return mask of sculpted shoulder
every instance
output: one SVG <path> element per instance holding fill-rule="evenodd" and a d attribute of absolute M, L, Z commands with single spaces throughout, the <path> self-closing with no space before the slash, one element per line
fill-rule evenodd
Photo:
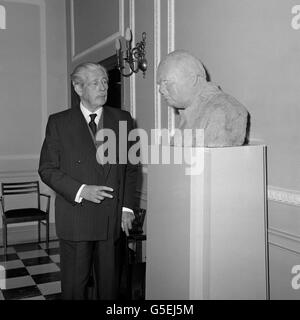
<path fill-rule="evenodd" d="M 244 105 L 237 100 L 237 99 L 230 95 L 226 93 L 223 93 L 223 94 L 225 97 L 225 102 L 226 100 L 228 104 L 227 105 L 233 109 L 239 114 L 242 116 L 243 116 L 247 117 L 248 113 L 248 111 Z"/>
<path fill-rule="evenodd" d="M 245 106 L 232 96 L 228 94 L 221 91 L 220 92 L 220 93 L 216 95 L 209 101 L 208 102 L 206 108 L 212 112 L 215 111 L 219 112 L 223 111 L 226 114 L 237 114 L 241 116 L 247 116 L 248 112 Z"/>

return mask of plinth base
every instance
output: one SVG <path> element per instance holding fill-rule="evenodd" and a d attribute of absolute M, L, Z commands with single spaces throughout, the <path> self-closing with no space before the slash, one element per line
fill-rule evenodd
<path fill-rule="evenodd" d="M 188 164 L 149 164 L 148 169 L 148 190 L 146 265 L 146 299 L 268 299 L 268 279 L 266 197 L 266 146 L 244 146 L 228 148 L 182 148 L 191 153 L 198 149 L 202 158 L 202 170 L 196 174 L 187 174 Z"/>

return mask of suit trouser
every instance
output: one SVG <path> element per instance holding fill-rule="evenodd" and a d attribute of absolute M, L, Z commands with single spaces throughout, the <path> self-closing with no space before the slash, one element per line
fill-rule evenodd
<path fill-rule="evenodd" d="M 97 292 L 97 298 L 103 300 L 117 299 L 119 280 L 119 268 L 117 264 L 117 258 L 118 250 L 113 240 L 99 241 L 70 241 L 60 239 L 60 257 L 61 279 L 62 299 L 67 300 L 82 300 L 87 298 L 87 285 L 93 266 Z"/>

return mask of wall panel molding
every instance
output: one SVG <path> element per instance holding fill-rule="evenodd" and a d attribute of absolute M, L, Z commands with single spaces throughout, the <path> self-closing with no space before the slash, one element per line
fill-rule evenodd
<path fill-rule="evenodd" d="M 9 172 L 11 174 L 21 172 L 30 172 L 37 171 L 39 159 L 39 154 L 35 154 L 29 155 L 24 154 L 22 155 L 12 155 L 0 156 L 0 175 L 5 174 L 6 176 Z"/>
<path fill-rule="evenodd" d="M 12 180 L 17 179 L 30 178 L 39 180 L 40 179 L 37 170 L 31 170 L 33 171 L 27 170 L 29 171 L 14 171 L 0 172 L 0 178 L 2 182 L 5 179 L 10 179 Z"/>
<path fill-rule="evenodd" d="M 41 96 L 42 102 L 41 106 L 42 110 L 42 130 L 41 134 L 42 140 L 44 139 L 45 131 L 48 118 L 47 101 L 47 59 L 46 38 L 46 9 L 44 1 L 40 1 L 41 5 L 40 7 L 41 23 L 41 28 L 40 32 L 41 36 L 41 87 Z"/>
<path fill-rule="evenodd" d="M 41 79 L 41 142 L 43 141 L 48 117 L 47 110 L 47 64 L 46 41 L 46 7 L 45 0 L 4 0 L 5 2 L 10 3 L 17 3 L 24 4 L 35 5 L 39 7 L 40 15 L 40 57 Z M 0 175 L 4 174 L 8 174 L 14 175 L 14 173 L 30 173 L 37 169 L 37 166 L 33 171 L 33 163 L 37 163 L 40 155 L 34 154 L 18 154 L 14 155 L 0 155 Z"/>
<path fill-rule="evenodd" d="M 39 6 L 40 10 L 40 35 L 41 57 L 40 63 L 41 69 L 41 96 L 42 102 L 41 100 L 42 120 L 42 129 L 41 136 L 43 139 L 44 135 L 48 116 L 47 115 L 47 66 L 46 43 L 46 9 L 45 0 L 3 0 L 6 2 L 11 2 L 25 4 L 35 5 Z"/>
<path fill-rule="evenodd" d="M 268 231 L 269 237 L 269 244 L 299 255 L 300 255 L 300 235 L 296 235 L 282 230 L 281 229 L 269 227 Z"/>
<path fill-rule="evenodd" d="M 37 242 L 38 240 L 38 228 L 36 224 L 30 224 L 32 225 L 14 226 L 9 226 L 8 233 L 7 231 L 8 237 L 8 245 L 20 244 L 27 243 Z M 55 223 L 50 223 L 49 228 L 49 236 L 50 240 L 57 240 L 57 237 L 55 227 Z M 45 233 L 46 235 L 45 227 L 43 224 L 41 227 L 41 240 L 45 242 Z M 2 229 L 0 229 L 0 236 L 2 240 Z M 1 247 L 3 247 L 2 244 Z"/>
<path fill-rule="evenodd" d="M 287 205 L 296 206 L 300 206 L 300 191 L 296 190 L 291 190 L 278 187 L 269 185 L 267 189 L 268 189 L 268 200 L 271 201 Z M 147 166 L 143 166 L 142 169 L 143 174 L 148 174 Z"/>
<path fill-rule="evenodd" d="M 158 89 L 157 82 L 157 68 L 159 63 L 161 59 L 161 0 L 154 0 L 154 118 L 155 116 L 154 123 L 154 128 L 157 129 L 161 129 L 161 96 Z M 157 130 L 155 136 L 155 144 L 160 144 L 160 136 L 158 130 Z"/>
<path fill-rule="evenodd" d="M 274 186 L 268 186 L 268 200 L 288 205 L 296 206 L 300 206 L 300 191 L 296 190 L 291 190 L 278 187 Z"/>
<path fill-rule="evenodd" d="M 130 112 L 133 119 L 136 119 L 136 74 L 134 73 L 130 76 L 129 80 L 130 86 Z M 136 29 L 135 24 L 135 0 L 129 0 L 129 28 L 131 29 L 132 33 L 132 42 L 135 43 L 135 33 Z"/>
<path fill-rule="evenodd" d="M 175 50 L 175 0 L 168 0 L 168 47 L 167 52 L 169 53 Z M 169 107 L 168 108 L 168 126 L 169 134 L 171 137 L 174 133 L 175 127 L 175 112 L 173 108 Z"/>
<path fill-rule="evenodd" d="M 45 0 L 2 0 L 5 2 L 9 2 L 7 3 L 11 2 L 25 4 L 30 4 L 34 5 L 43 6 L 45 5 Z"/>
<path fill-rule="evenodd" d="M 76 62 L 79 59 L 88 54 L 109 44 L 113 42 L 113 41 L 121 36 L 124 36 L 124 0 L 119 0 L 119 30 L 94 45 L 79 53 L 75 53 L 75 45 L 76 37 L 75 33 L 74 8 L 74 0 L 70 0 L 71 26 L 71 50 L 72 62 Z"/>

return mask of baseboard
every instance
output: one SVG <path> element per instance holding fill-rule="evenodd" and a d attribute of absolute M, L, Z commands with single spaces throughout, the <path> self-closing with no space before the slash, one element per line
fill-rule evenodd
<path fill-rule="evenodd" d="M 281 230 L 277 228 L 273 228 L 269 227 L 268 231 L 269 237 L 269 244 L 280 248 L 291 252 L 295 254 L 300 255 L 300 236 Z"/>
<path fill-rule="evenodd" d="M 38 228 L 37 224 L 30 224 L 32 225 L 20 226 L 10 226 L 9 225 L 7 235 L 8 233 L 8 245 L 12 245 L 16 244 L 27 243 L 37 242 L 38 240 Z M 49 236 L 50 240 L 57 240 L 57 238 L 55 228 L 55 223 L 50 223 L 49 230 Z M 45 227 L 43 224 L 41 227 L 41 241 L 45 241 L 46 239 L 46 234 Z M 2 228 L 1 230 L 0 228 L 1 246 L 3 246 Z"/>

